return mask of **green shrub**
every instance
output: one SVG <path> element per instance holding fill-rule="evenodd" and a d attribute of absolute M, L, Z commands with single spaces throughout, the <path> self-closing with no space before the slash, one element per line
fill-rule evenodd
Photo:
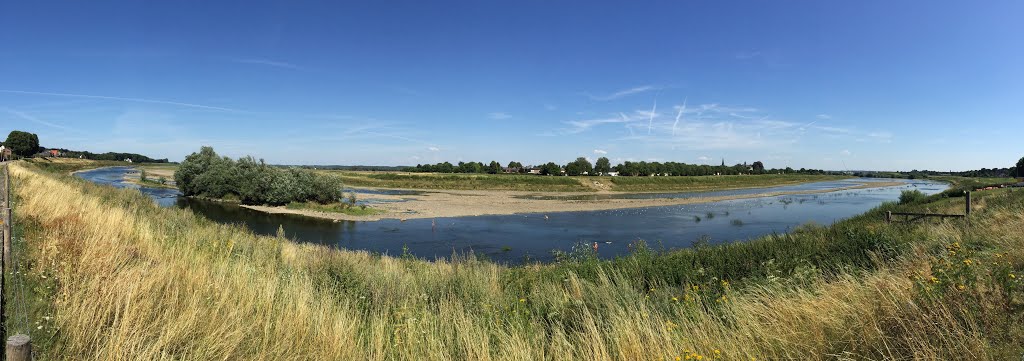
<path fill-rule="evenodd" d="M 916 190 L 905 190 L 901 192 L 899 199 L 899 204 L 908 204 L 920 202 L 928 197 L 921 191 L 914 189 Z"/>

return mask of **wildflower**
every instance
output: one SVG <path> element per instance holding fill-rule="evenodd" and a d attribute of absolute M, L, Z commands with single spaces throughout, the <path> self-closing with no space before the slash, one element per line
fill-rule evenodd
<path fill-rule="evenodd" d="M 958 290 L 963 291 L 965 288 L 965 286 L 961 284 L 962 285 L 958 285 L 957 288 Z"/>
<path fill-rule="evenodd" d="M 964 264 L 969 266 L 972 265 L 973 261 L 970 259 L 965 259 L 963 262 Z"/>
<path fill-rule="evenodd" d="M 43 327 L 42 325 L 38 326 L 37 325 L 37 329 L 41 330 Z"/>
<path fill-rule="evenodd" d="M 1009 276 L 1009 278 L 1014 279 L 1015 277 L 1016 276 L 1012 273 L 1010 273 Z"/>
<path fill-rule="evenodd" d="M 680 361 L 681 359 L 681 357 L 679 356 L 677 356 L 673 359 L 676 361 Z"/>
<path fill-rule="evenodd" d="M 729 283 L 727 280 L 722 280 L 721 283 L 724 288 L 728 288 L 730 284 Z"/>
<path fill-rule="evenodd" d="M 526 302 L 526 299 L 525 298 L 521 298 L 520 297 L 519 302 L 522 303 Z"/>
<path fill-rule="evenodd" d="M 930 280 L 931 282 L 932 283 L 938 283 L 938 279 L 937 278 L 933 276 L 933 278 L 932 276 Z"/>
<path fill-rule="evenodd" d="M 677 297 L 672 297 L 672 299 L 674 302 L 678 302 L 679 301 Z"/>
<path fill-rule="evenodd" d="M 693 291 L 699 291 L 699 286 L 697 285 L 693 285 L 692 287 Z"/>
<path fill-rule="evenodd" d="M 715 349 L 713 352 L 715 353 L 713 354 L 719 355 L 721 353 L 719 349 Z"/>

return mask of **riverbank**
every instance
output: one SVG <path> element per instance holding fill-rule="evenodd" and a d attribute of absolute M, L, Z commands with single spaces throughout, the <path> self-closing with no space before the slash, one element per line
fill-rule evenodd
<path fill-rule="evenodd" d="M 976 193 L 969 233 L 960 220 L 889 225 L 883 220 L 886 211 L 953 213 L 963 209 L 962 199 L 934 196 L 913 205 L 888 204 L 829 227 L 803 227 L 791 233 L 724 245 L 669 251 L 653 250 L 637 243 L 632 254 L 611 260 L 599 260 L 584 248 L 553 263 L 508 267 L 465 255 L 452 260 L 425 261 L 292 242 L 282 237 L 255 236 L 243 227 L 214 223 L 183 209 L 159 208 L 141 193 L 105 187 L 15 164 L 13 170 L 17 240 L 14 255 L 24 269 L 10 275 L 10 282 L 26 285 L 27 314 L 7 318 L 8 326 L 32 327 L 34 351 L 40 359 L 285 359 L 477 359 L 481 360 L 570 359 L 799 359 L 822 360 L 839 355 L 854 359 L 1018 359 L 1023 350 L 1016 335 L 1024 333 L 1023 286 L 1019 280 L 1024 268 L 1024 192 L 1001 189 Z"/>
<path fill-rule="evenodd" d="M 901 182 L 861 182 L 851 186 L 816 190 L 781 192 L 768 192 L 752 194 L 687 198 L 611 199 L 585 200 L 547 199 L 530 198 L 538 194 L 533 192 L 493 191 L 456 191 L 428 192 L 410 195 L 363 195 L 363 200 L 384 200 L 372 206 L 381 210 L 381 214 L 357 216 L 303 209 L 291 209 L 286 207 L 258 206 L 242 205 L 242 207 L 262 212 L 276 214 L 291 214 L 324 219 L 355 221 L 375 221 L 385 219 L 411 219 L 520 214 L 555 214 L 561 212 L 591 211 L 679 205 L 790 195 L 827 193 L 844 190 L 899 186 L 905 184 Z M 562 192 L 558 193 L 544 193 L 544 196 L 554 197 L 563 196 L 570 197 L 580 195 L 574 192 Z"/>

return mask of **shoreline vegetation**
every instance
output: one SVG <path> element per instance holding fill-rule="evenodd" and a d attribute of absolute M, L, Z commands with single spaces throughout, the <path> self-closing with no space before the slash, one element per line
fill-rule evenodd
<path fill-rule="evenodd" d="M 1024 334 L 1024 286 L 1020 281 L 1024 266 L 1024 190 L 1001 189 L 975 192 L 969 232 L 961 220 L 885 224 L 884 212 L 922 211 L 952 213 L 963 209 L 963 199 L 934 195 L 905 204 L 887 203 L 859 216 L 826 227 L 806 225 L 792 232 L 717 246 L 696 243 L 691 249 L 661 250 L 636 242 L 630 255 L 602 261 L 585 245 L 551 263 L 510 267 L 479 259 L 471 253 L 433 261 L 293 243 L 283 237 L 257 236 L 237 225 L 220 225 L 181 209 L 160 208 L 140 193 L 100 186 L 20 161 L 11 165 L 17 238 L 15 246 L 24 268 L 10 280 L 25 283 L 30 301 L 25 317 L 33 326 L 33 350 L 42 358 L 201 359 L 660 359 L 829 359 L 837 355 L 860 359 L 1013 359 L 1024 351 L 1016 335 Z"/>

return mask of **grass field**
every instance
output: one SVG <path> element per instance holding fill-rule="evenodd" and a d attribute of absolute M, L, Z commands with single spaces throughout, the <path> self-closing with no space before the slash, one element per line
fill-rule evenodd
<path fill-rule="evenodd" d="M 138 192 L 102 187 L 22 163 L 13 166 L 17 256 L 23 266 L 7 283 L 25 283 L 28 314 L 7 318 L 10 331 L 30 329 L 40 359 L 396 359 L 551 360 L 602 359 L 631 360 L 718 359 L 1020 359 L 1024 294 L 1019 275 L 1024 267 L 1024 190 L 977 192 L 970 231 L 959 222 L 886 225 L 882 220 L 884 210 L 954 212 L 962 208 L 962 198 L 933 197 L 916 205 L 888 205 L 829 227 L 807 226 L 792 233 L 723 246 L 698 245 L 694 249 L 662 252 L 637 244 L 633 255 L 610 261 L 598 260 L 583 247 L 554 264 L 507 267 L 469 257 L 437 262 L 296 244 L 282 238 L 256 236 L 238 227 L 213 223 L 182 209 L 159 208 Z"/>

